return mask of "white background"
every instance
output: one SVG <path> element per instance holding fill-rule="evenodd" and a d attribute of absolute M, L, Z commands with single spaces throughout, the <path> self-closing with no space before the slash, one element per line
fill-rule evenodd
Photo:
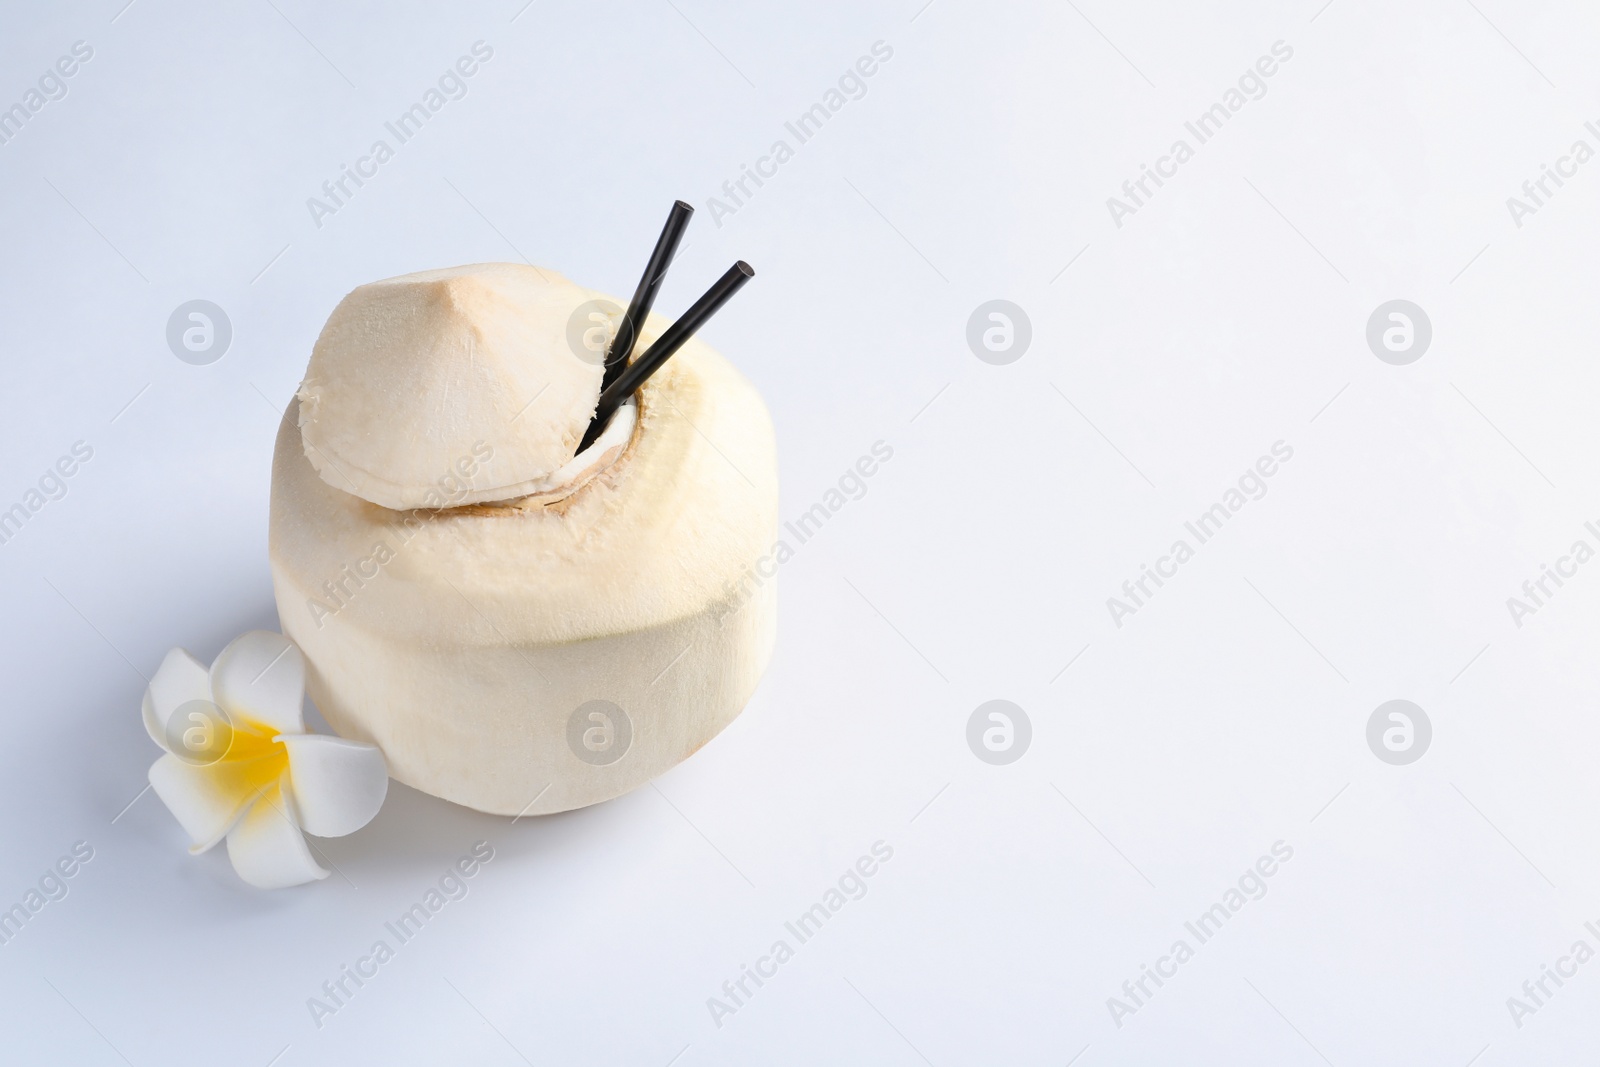
<path fill-rule="evenodd" d="M 1591 961 L 1518 1027 L 1506 1002 L 1600 921 L 1600 688 L 1593 657 L 1600 563 L 1591 563 L 1518 627 L 1505 602 L 1600 519 L 1594 278 L 1600 162 L 1592 162 L 1517 227 L 1505 202 L 1600 119 L 1599 17 L 1581 2 L 981 3 L 970 0 L 759 5 L 698 1 L 321 5 L 299 0 L 6 3 L 0 11 L 0 108 L 82 39 L 94 56 L 0 153 L 0 509 L 81 439 L 95 456 L 0 552 L 5 740 L 0 903 L 10 905 L 80 839 L 96 856 L 0 954 L 0 1038 L 7 1062 L 107 1064 L 571 1063 L 676 1064 L 1556 1064 L 1594 1054 L 1600 963 Z M 678 311 L 736 257 L 758 276 L 705 332 L 765 393 L 779 432 L 784 517 L 797 518 L 879 439 L 894 457 L 781 571 L 780 644 L 757 698 L 721 738 L 653 785 L 597 808 L 510 825 L 396 786 L 373 825 L 319 846 L 341 873 L 304 889 L 262 894 L 239 883 L 222 849 L 195 859 L 144 778 L 157 753 L 138 722 L 144 679 L 175 644 L 207 660 L 243 629 L 276 626 L 265 549 L 272 436 L 326 314 L 356 284 L 421 268 L 524 258 L 625 297 L 674 197 L 700 209 L 657 308 Z M 306 1004 L 480 838 L 496 859 L 320 1030 Z M 480 39 L 494 57 L 338 214 L 315 226 L 305 203 Z M 1280 439 L 1294 458 L 1136 614 L 1115 625 L 1105 603 Z M 1105 204 L 1280 39 L 1294 56 L 1144 207 L 1117 227 Z M 894 858 L 720 1028 L 706 1004 L 879 839 Z M 1107 1004 L 1280 839 L 1294 858 L 1120 1028 Z M 714 223 L 709 202 L 880 39 L 894 57 L 737 212 Z M 166 348 L 168 314 L 195 297 L 226 308 L 235 338 L 219 363 L 191 367 Z M 1422 760 L 1390 767 L 1366 746 L 1367 717 L 1395 697 L 1425 708 L 1435 735 Z M 995 697 L 1025 708 L 1034 738 L 1018 763 L 990 767 L 967 749 L 968 715 Z M 1366 347 L 1368 315 L 1395 297 L 1426 309 L 1434 341 L 1417 363 L 1391 367 Z M 1009 366 L 980 363 L 964 340 L 969 314 L 996 297 L 1027 310 L 1033 344 Z"/>

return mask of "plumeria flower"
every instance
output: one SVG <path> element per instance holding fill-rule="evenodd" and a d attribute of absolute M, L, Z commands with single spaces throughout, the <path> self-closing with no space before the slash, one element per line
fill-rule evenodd
<path fill-rule="evenodd" d="M 259 888 L 282 888 L 324 878 L 330 873 L 316 862 L 301 831 L 320 837 L 340 837 L 361 828 L 375 816 L 385 799 L 388 777 L 383 754 L 371 744 L 306 732 L 303 716 L 305 665 L 300 650 L 282 634 L 252 630 L 229 643 L 208 670 L 184 649 L 170 650 L 144 695 L 142 711 L 147 733 L 167 752 L 149 769 L 150 784 L 191 838 L 191 854 L 204 852 L 226 837 L 232 867 L 244 881 Z"/>

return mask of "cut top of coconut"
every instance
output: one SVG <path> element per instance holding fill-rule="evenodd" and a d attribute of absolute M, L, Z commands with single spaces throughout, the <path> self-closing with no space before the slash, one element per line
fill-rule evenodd
<path fill-rule="evenodd" d="M 410 274 L 360 286 L 339 302 L 320 334 L 299 392 L 301 438 L 309 461 L 327 484 L 389 509 L 433 508 L 512 499 L 552 491 L 568 472 L 596 405 L 609 326 L 596 294 L 552 272 L 518 264 L 479 264 Z"/>

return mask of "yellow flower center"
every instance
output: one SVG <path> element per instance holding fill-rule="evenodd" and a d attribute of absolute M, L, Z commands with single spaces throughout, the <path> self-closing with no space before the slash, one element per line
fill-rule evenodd
<path fill-rule="evenodd" d="M 233 715 L 231 719 L 232 739 L 222 759 L 212 765 L 212 772 L 219 777 L 219 784 L 230 792 L 254 796 L 266 792 L 278 783 L 288 766 L 287 745 L 273 739 L 280 732 L 259 722 Z"/>

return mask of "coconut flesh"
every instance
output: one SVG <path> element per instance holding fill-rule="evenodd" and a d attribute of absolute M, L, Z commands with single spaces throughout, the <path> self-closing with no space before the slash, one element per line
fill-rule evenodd
<path fill-rule="evenodd" d="M 684 760 L 719 732 L 746 705 L 771 655 L 775 632 L 775 583 L 756 569 L 776 538 L 776 457 L 771 419 L 753 386 L 713 349 L 692 339 L 637 392 L 594 445 L 575 455 L 597 400 L 602 369 L 593 353 L 569 343 L 569 326 L 599 294 L 531 266 L 490 264 L 419 273 L 361 286 L 336 307 L 314 348 L 305 379 L 279 426 L 272 476 L 269 554 L 281 627 L 306 655 L 308 692 L 335 732 L 380 746 L 395 780 L 484 812 L 516 816 L 572 809 L 621 795 Z M 635 354 L 643 352 L 669 322 L 653 314 L 642 328 Z"/>

